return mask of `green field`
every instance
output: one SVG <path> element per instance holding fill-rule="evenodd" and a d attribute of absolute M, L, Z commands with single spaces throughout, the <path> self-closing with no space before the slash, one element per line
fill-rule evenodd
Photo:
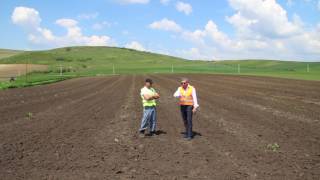
<path fill-rule="evenodd" d="M 0 60 L 2 58 L 6 58 L 11 56 L 16 55 L 23 52 L 23 51 L 14 50 L 4 49 L 0 49 Z"/>
<path fill-rule="evenodd" d="M 49 65 L 49 70 L 45 72 L 30 72 L 27 77 L 23 76 L 17 78 L 17 81 L 12 83 L 6 82 L 0 83 L 0 88 L 17 87 L 28 86 L 37 84 L 48 83 L 75 77 L 84 76 L 95 76 L 117 74 L 138 74 L 161 73 L 214 73 L 246 75 L 268 76 L 299 79 L 310 80 L 320 80 L 320 62 L 304 62 L 284 61 L 266 60 L 210 61 L 194 61 L 163 55 L 146 52 L 142 52 L 123 48 L 101 47 L 69 47 L 43 51 L 11 51 L 16 53 L 9 56 L 3 56 L 0 60 L 0 64 L 42 64 Z"/>

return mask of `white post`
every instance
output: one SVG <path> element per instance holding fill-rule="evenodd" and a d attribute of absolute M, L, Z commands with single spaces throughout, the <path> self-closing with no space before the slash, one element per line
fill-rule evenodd
<path fill-rule="evenodd" d="M 172 73 L 174 73 L 174 67 L 172 63 L 171 72 Z"/>
<path fill-rule="evenodd" d="M 26 63 L 25 72 L 26 73 L 25 76 L 25 83 L 29 82 L 28 81 L 28 59 L 28 57 L 26 61 L 27 61 Z"/>
<path fill-rule="evenodd" d="M 115 67 L 113 63 L 113 75 L 115 75 Z"/>
<path fill-rule="evenodd" d="M 238 72 L 240 75 L 241 72 L 241 68 L 239 63 L 238 65 Z"/>
<path fill-rule="evenodd" d="M 309 64 L 307 64 L 307 71 L 309 74 L 310 71 Z"/>
<path fill-rule="evenodd" d="M 62 75 L 62 65 L 60 65 L 60 78 Z"/>

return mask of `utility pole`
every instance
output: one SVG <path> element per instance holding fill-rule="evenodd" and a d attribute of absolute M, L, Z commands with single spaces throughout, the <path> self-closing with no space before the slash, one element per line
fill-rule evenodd
<path fill-rule="evenodd" d="M 174 73 L 174 67 L 172 63 L 171 72 L 172 73 Z"/>
<path fill-rule="evenodd" d="M 241 68 L 239 63 L 238 65 L 238 74 L 242 73 L 241 72 Z"/>
<path fill-rule="evenodd" d="M 307 65 L 307 70 L 308 74 L 310 72 L 310 68 L 308 63 Z"/>
<path fill-rule="evenodd" d="M 28 58 L 26 58 L 26 62 L 25 71 L 26 75 L 25 73 L 25 83 L 29 82 L 28 81 Z"/>
<path fill-rule="evenodd" d="M 115 67 L 113 63 L 113 75 L 115 75 Z"/>
<path fill-rule="evenodd" d="M 60 65 L 60 77 L 62 77 L 62 65 Z"/>

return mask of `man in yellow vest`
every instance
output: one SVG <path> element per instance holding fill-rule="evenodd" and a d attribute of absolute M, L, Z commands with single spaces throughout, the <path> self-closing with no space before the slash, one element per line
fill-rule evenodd
<path fill-rule="evenodd" d="M 192 124 L 192 118 L 193 114 L 197 111 L 197 109 L 199 106 L 197 99 L 196 90 L 194 87 L 189 84 L 189 80 L 187 78 L 183 78 L 181 81 L 181 85 L 174 94 L 174 97 L 179 98 L 179 102 L 181 113 L 185 128 L 186 132 L 185 131 L 184 138 L 191 140 L 193 137 Z"/>
<path fill-rule="evenodd" d="M 156 135 L 156 99 L 159 99 L 160 97 L 159 95 L 152 86 L 153 85 L 153 81 L 150 79 L 146 79 L 145 84 L 145 85 L 141 90 L 140 95 L 142 99 L 143 108 L 143 117 L 142 117 L 140 129 L 139 128 L 140 135 L 144 136 L 145 132 L 145 130 L 149 128 L 149 136 Z"/>

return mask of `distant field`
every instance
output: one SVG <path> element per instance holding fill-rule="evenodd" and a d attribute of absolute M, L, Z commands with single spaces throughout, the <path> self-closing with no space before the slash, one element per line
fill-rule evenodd
<path fill-rule="evenodd" d="M 72 77 L 87 76 L 99 76 L 115 74 L 152 74 L 163 73 L 167 74 L 176 73 L 227 74 L 249 75 L 260 76 L 268 76 L 294 79 L 313 80 L 320 80 L 320 62 L 302 62 L 286 61 L 264 60 L 219 61 L 193 61 L 175 57 L 152 53 L 132 50 L 131 49 L 107 47 L 69 47 L 43 51 L 32 51 L 24 52 L 8 57 L 0 59 L 0 64 L 23 64 L 27 63 L 31 64 L 48 65 L 48 70 L 44 73 L 29 73 L 27 78 L 20 76 L 17 82 L 9 85 L 15 87 L 20 87 L 32 83 L 41 84 L 41 82 L 55 81 Z M 8 82 L 4 86 L 2 82 L 0 89 L 8 87 Z M 28 78 L 28 82 L 24 81 Z M 64 76 L 58 77 L 62 74 Z"/>
<path fill-rule="evenodd" d="M 22 53 L 24 51 L 12 50 L 4 49 L 0 49 L 0 59 L 3 58 L 5 58 L 15 55 Z"/>
<path fill-rule="evenodd" d="M 11 78 L 12 77 L 16 77 L 24 75 L 28 71 L 41 71 L 39 72 L 45 71 L 49 68 L 48 67 L 47 65 L 38 65 L 28 64 L 27 66 L 24 64 L 0 64 L 0 81 L 5 80 L 7 80 Z"/>

